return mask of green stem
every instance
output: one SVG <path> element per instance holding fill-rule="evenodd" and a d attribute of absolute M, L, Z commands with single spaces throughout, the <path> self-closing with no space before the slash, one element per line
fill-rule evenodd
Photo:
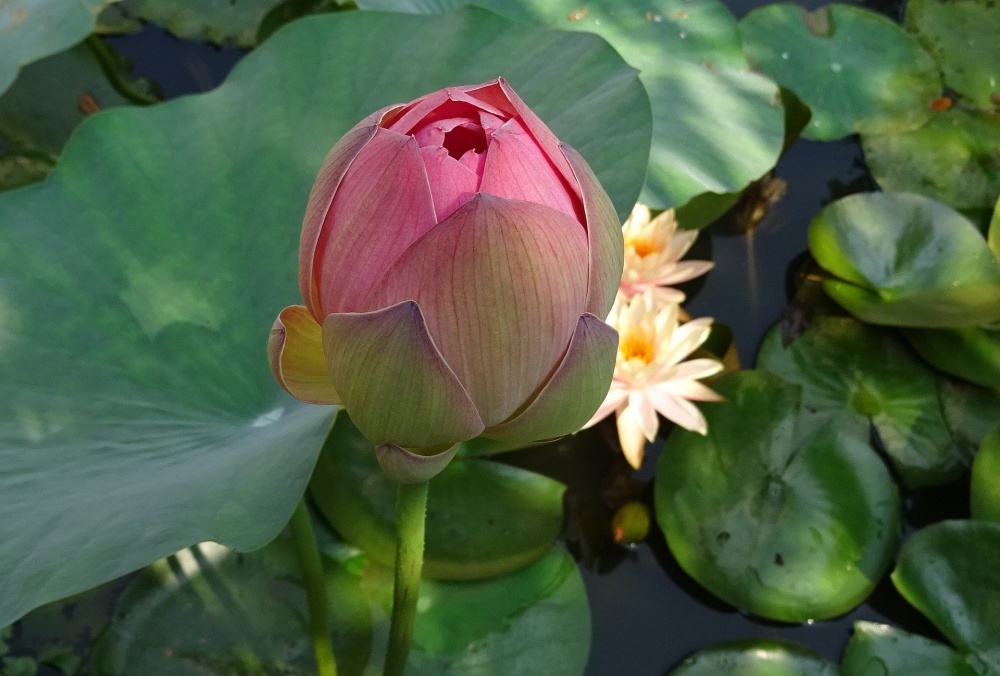
<path fill-rule="evenodd" d="M 116 91 L 125 98 L 139 105 L 153 105 L 161 102 L 159 99 L 135 87 L 122 73 L 118 61 L 118 56 L 105 42 L 95 35 L 91 35 L 86 38 L 85 43 L 99 63 L 103 72 Z"/>
<path fill-rule="evenodd" d="M 423 559 L 424 547 L 426 507 L 429 483 L 399 484 L 397 504 L 397 547 L 393 606 L 388 647 L 383 676 L 403 676 L 405 669 L 413 632 Z"/>
<path fill-rule="evenodd" d="M 316 662 L 318 676 L 336 676 L 337 670 L 331 640 L 331 633 L 328 622 L 329 614 L 326 595 L 326 588 L 321 559 L 304 496 L 296 508 L 289 525 L 292 533 L 304 579 L 307 596 L 309 619 L 309 630 Z"/>

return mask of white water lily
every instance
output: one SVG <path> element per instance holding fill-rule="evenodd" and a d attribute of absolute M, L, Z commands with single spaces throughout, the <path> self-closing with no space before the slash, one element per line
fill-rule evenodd
<path fill-rule="evenodd" d="M 685 359 L 700 347 L 708 337 L 713 319 L 697 318 L 680 325 L 677 303 L 663 302 L 653 289 L 648 289 L 630 299 L 620 296 L 607 321 L 619 331 L 619 345 L 614 377 L 605 401 L 585 427 L 592 426 L 612 412 L 616 414 L 619 437 L 624 455 L 634 468 L 641 466 L 646 441 L 654 440 L 659 426 L 658 413 L 686 429 L 703 434 L 708 433 L 706 420 L 693 401 L 721 401 L 722 397 L 699 381 L 723 371 L 723 363 L 709 358 Z"/>
<path fill-rule="evenodd" d="M 651 289 L 661 301 L 679 303 L 684 301 L 685 297 L 683 293 L 668 286 L 692 279 L 712 270 L 713 262 L 696 260 L 680 261 L 694 243 L 698 235 L 698 231 L 678 229 L 673 208 L 669 209 L 652 219 L 650 209 L 643 204 L 636 204 L 631 214 L 622 226 L 625 245 L 625 264 L 619 291 L 628 298 Z"/>

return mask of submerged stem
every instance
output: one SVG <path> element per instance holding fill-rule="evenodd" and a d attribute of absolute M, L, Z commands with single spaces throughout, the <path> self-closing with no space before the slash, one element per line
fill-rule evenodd
<path fill-rule="evenodd" d="M 425 531 L 425 517 L 429 482 L 425 481 L 420 483 L 399 485 L 397 504 L 397 547 L 393 606 L 388 647 L 383 676 L 402 676 L 405 670 L 413 633 L 423 560 Z"/>
<path fill-rule="evenodd" d="M 304 579 L 307 596 L 309 620 L 309 631 L 317 667 L 317 676 L 336 676 L 337 672 L 332 645 L 325 582 L 321 559 L 304 496 L 296 508 L 290 522 L 290 526 Z"/>

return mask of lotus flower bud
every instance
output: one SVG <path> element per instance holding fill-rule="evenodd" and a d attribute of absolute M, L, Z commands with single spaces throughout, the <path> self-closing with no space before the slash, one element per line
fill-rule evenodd
<path fill-rule="evenodd" d="M 449 88 L 377 111 L 347 132 L 326 157 L 309 199 L 300 243 L 299 282 L 305 305 L 286 308 L 275 323 L 268 346 L 272 370 L 286 391 L 307 403 L 342 403 L 359 429 L 374 444 L 407 450 L 405 465 L 477 436 L 524 443 L 574 432 L 588 420 L 609 390 L 617 347 L 617 333 L 604 323 L 619 284 L 623 261 L 622 231 L 613 205 L 581 155 L 560 142 L 502 79 L 480 85 Z"/>

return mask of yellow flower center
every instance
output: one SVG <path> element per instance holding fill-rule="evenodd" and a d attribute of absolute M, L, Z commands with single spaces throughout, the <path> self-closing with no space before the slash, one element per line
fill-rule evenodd
<path fill-rule="evenodd" d="M 635 254 L 641 258 L 659 251 L 655 241 L 651 237 L 637 236 L 631 236 L 626 239 L 625 243 Z"/>
<path fill-rule="evenodd" d="M 641 334 L 630 334 L 623 337 L 620 343 L 619 350 L 624 360 L 638 359 L 647 365 L 653 361 L 655 350 L 655 346 L 652 340 L 648 336 Z"/>

